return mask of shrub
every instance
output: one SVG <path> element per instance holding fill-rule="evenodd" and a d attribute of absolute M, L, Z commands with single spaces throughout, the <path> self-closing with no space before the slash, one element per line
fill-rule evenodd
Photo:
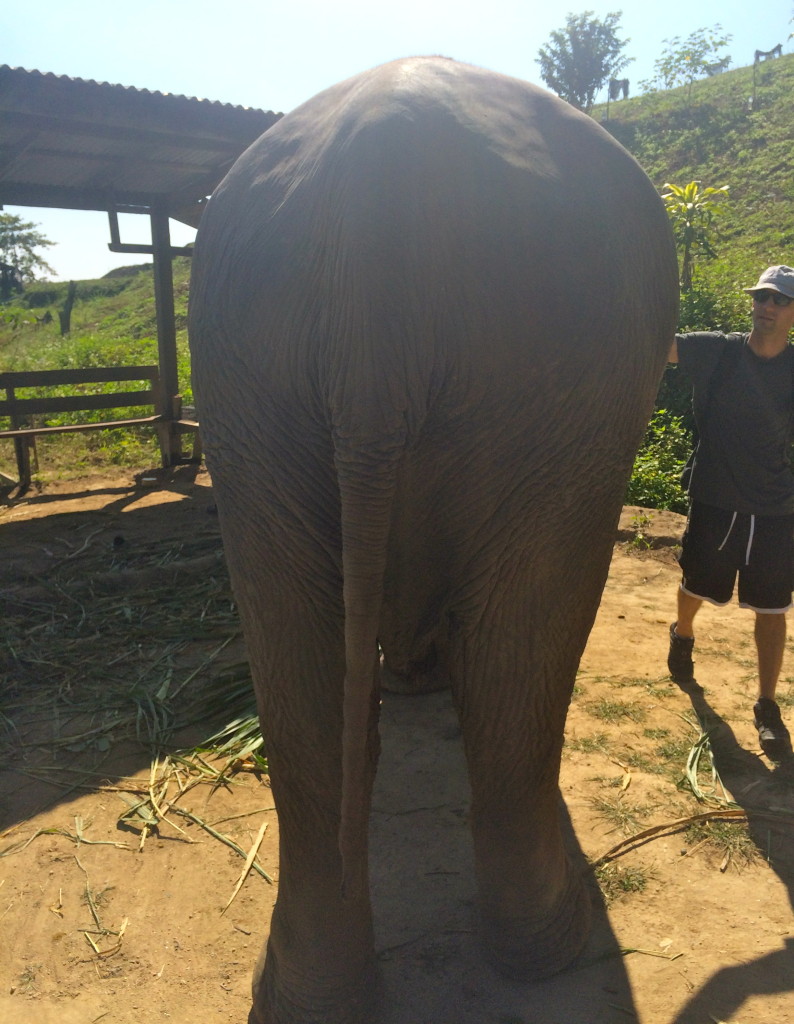
<path fill-rule="evenodd" d="M 691 435 L 682 421 L 682 417 L 660 408 L 653 416 L 647 429 L 643 443 L 636 458 L 626 496 L 625 503 L 685 513 L 687 508 L 687 497 L 680 484 L 680 473 L 690 453 L 692 444 Z"/>

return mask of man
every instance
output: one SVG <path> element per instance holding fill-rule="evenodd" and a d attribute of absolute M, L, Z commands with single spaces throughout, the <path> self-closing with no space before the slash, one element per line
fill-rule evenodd
<path fill-rule="evenodd" d="M 694 619 L 704 600 L 721 606 L 730 602 L 737 574 L 739 606 L 754 610 L 759 684 L 754 716 L 762 751 L 775 762 L 792 753 L 790 737 L 775 699 L 786 637 L 786 611 L 791 607 L 794 570 L 794 476 L 789 458 L 794 416 L 794 351 L 787 338 L 794 325 L 794 268 L 774 265 L 765 270 L 754 287 L 745 289 L 753 297 L 751 333 L 747 335 L 700 332 L 675 336 L 669 361 L 679 363 L 694 383 L 693 408 L 699 437 L 689 485 L 690 509 L 679 561 L 684 575 L 678 594 L 678 620 L 670 626 L 669 670 L 674 681 L 685 687 L 694 683 Z"/>

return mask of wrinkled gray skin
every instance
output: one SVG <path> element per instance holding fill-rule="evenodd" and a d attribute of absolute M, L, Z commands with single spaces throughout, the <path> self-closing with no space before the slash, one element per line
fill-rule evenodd
<path fill-rule="evenodd" d="M 665 215 L 657 195 L 634 161 L 592 120 L 530 85 L 438 57 L 389 63 L 325 91 L 280 121 L 241 157 L 208 204 L 195 247 L 190 326 L 195 386 L 228 560 L 246 635 L 280 823 L 280 888 L 267 947 L 255 974 L 253 1020 L 266 1024 L 359 1024 L 373 1019 L 374 975 L 366 826 L 377 756 L 378 643 L 390 672 L 410 689 L 449 681 L 459 711 L 470 775 L 480 926 L 486 952 L 506 975 L 533 980 L 560 970 L 578 954 L 588 934 L 589 902 L 563 851 L 556 804 L 564 722 L 578 663 L 603 589 L 626 478 L 650 410 L 676 320 L 676 264 Z"/>

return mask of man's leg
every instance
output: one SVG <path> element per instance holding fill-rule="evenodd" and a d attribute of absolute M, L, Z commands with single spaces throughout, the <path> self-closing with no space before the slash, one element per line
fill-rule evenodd
<path fill-rule="evenodd" d="M 782 666 L 787 630 L 785 613 L 792 601 L 792 570 L 794 566 L 794 515 L 776 517 L 757 516 L 749 561 L 739 572 L 739 604 L 755 612 L 755 639 L 758 663 L 758 697 L 753 710 L 761 748 L 771 761 L 780 761 L 792 756 L 791 740 L 775 697 Z"/>
<path fill-rule="evenodd" d="M 684 638 L 694 638 L 693 622 L 696 615 L 703 603 L 703 599 L 693 596 L 679 587 L 677 602 L 678 619 L 675 625 L 675 631 L 678 636 Z"/>
<path fill-rule="evenodd" d="M 781 718 L 780 710 L 774 698 L 782 664 L 786 635 L 786 618 L 784 613 L 766 613 L 756 612 L 755 629 L 755 640 L 757 649 L 759 681 L 759 697 L 754 707 L 755 724 L 759 733 L 759 742 L 764 753 L 773 761 L 779 761 L 791 755 L 792 751 L 789 733 Z"/>
<path fill-rule="evenodd" d="M 682 538 L 682 549 L 679 561 L 683 575 L 682 582 L 677 595 L 677 621 L 670 626 L 670 642 L 668 658 L 668 669 L 673 680 L 685 689 L 690 689 L 695 682 L 692 656 L 694 645 L 694 620 L 705 598 L 717 604 L 727 603 L 732 596 L 736 573 L 734 566 L 721 549 L 727 533 L 733 524 L 730 513 L 694 502 L 690 508 L 686 529 Z"/>
<path fill-rule="evenodd" d="M 704 600 L 690 594 L 679 588 L 677 601 L 678 609 L 678 620 L 670 626 L 670 643 L 668 657 L 668 668 L 671 676 L 676 683 L 682 686 L 688 686 L 694 682 L 694 667 L 692 657 L 694 642 L 693 621 Z"/>
<path fill-rule="evenodd" d="M 756 612 L 755 627 L 755 641 L 757 649 L 759 678 L 759 696 L 774 700 L 778 681 L 782 665 L 786 636 L 786 614 L 764 613 Z"/>

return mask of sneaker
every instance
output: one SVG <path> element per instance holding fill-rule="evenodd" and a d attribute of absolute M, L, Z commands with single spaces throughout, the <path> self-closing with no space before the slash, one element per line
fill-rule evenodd
<path fill-rule="evenodd" d="M 673 680 L 678 684 L 691 684 L 694 680 L 694 667 L 692 657 L 694 638 L 685 638 L 678 635 L 675 629 L 677 623 L 672 623 L 669 630 L 670 642 L 668 657 L 668 669 Z"/>
<path fill-rule="evenodd" d="M 790 735 L 788 730 L 782 721 L 779 707 L 774 700 L 761 697 L 754 706 L 754 716 L 756 728 L 758 729 L 760 745 L 764 753 L 770 760 L 779 761 L 792 755 L 792 749 Z"/>

